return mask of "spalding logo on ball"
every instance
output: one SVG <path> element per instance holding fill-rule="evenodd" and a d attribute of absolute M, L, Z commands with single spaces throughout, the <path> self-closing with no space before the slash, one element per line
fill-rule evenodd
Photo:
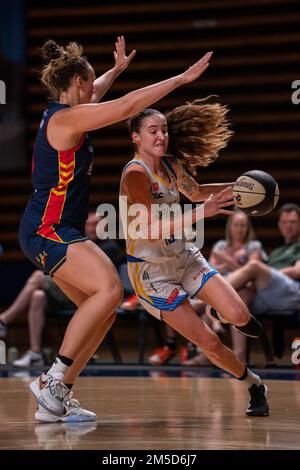
<path fill-rule="evenodd" d="M 276 205 L 279 198 L 279 189 L 277 184 L 273 177 L 267 173 L 259 170 L 253 170 L 245 173 L 236 180 L 233 190 L 233 194 L 236 199 L 236 206 L 251 216 L 261 216 L 266 214 L 272 210 Z"/>

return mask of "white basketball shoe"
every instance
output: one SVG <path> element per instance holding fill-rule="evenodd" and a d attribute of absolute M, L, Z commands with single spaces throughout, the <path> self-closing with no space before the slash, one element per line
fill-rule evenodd
<path fill-rule="evenodd" d="M 32 392 L 35 396 L 39 404 L 49 412 L 57 416 L 63 416 L 65 412 L 65 406 L 64 401 L 67 400 L 67 396 L 69 395 L 70 391 L 66 385 L 61 381 L 47 374 L 43 374 L 30 383 L 30 388 Z"/>
<path fill-rule="evenodd" d="M 73 392 L 69 391 L 69 395 L 68 395 L 63 403 L 65 410 L 64 414 L 62 416 L 58 416 L 50 412 L 44 408 L 40 405 L 38 405 L 38 408 L 35 414 L 35 419 L 39 421 L 46 422 L 59 422 L 57 421 L 66 422 L 88 422 L 96 420 L 96 414 L 92 412 L 81 407 L 79 401 L 76 399 L 72 398 Z"/>

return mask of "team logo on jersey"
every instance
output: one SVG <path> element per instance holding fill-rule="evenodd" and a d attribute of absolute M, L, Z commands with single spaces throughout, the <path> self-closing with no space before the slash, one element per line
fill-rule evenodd
<path fill-rule="evenodd" d="M 167 304 L 171 304 L 178 296 L 179 295 L 179 291 L 176 287 L 171 293 L 166 301 Z"/>
<path fill-rule="evenodd" d="M 155 193 L 154 192 L 153 197 L 156 201 L 156 199 L 160 199 L 164 197 L 164 194 L 161 192 L 157 193 Z"/>
<path fill-rule="evenodd" d="M 37 262 L 41 264 L 43 268 L 44 269 L 45 269 L 45 265 L 47 254 L 44 250 L 41 254 L 40 252 L 39 254 L 36 258 Z"/>
<path fill-rule="evenodd" d="M 159 190 L 159 186 L 157 182 L 153 182 L 155 183 L 152 183 L 152 187 L 153 191 L 158 191 Z"/>

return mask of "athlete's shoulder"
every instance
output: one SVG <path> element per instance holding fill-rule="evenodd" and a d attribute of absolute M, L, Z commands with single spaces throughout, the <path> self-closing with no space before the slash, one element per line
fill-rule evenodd
<path fill-rule="evenodd" d="M 123 169 L 123 176 L 125 176 L 129 174 L 143 174 L 147 175 L 148 174 L 146 166 L 140 159 L 135 157 L 127 163 Z"/>
<path fill-rule="evenodd" d="M 163 158 L 163 159 L 166 164 L 166 165 L 176 178 L 180 177 L 184 171 L 183 167 L 181 163 L 175 156 L 169 154 L 164 157 Z"/>

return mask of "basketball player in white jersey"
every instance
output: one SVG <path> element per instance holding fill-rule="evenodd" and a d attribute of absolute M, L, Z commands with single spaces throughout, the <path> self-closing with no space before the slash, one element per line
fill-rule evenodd
<path fill-rule="evenodd" d="M 127 197 L 127 210 L 134 204 L 141 204 L 140 213 L 143 227 L 147 227 L 140 238 L 130 237 L 129 233 L 125 234 L 128 260 L 128 270 L 132 285 L 141 303 L 149 313 L 165 322 L 201 349 L 211 362 L 230 373 L 243 382 L 249 390 L 251 398 L 246 414 L 253 416 L 267 416 L 269 412 L 267 401 L 267 387 L 262 383 L 261 379 L 244 365 L 230 349 L 223 345 L 218 336 L 197 316 L 188 299 L 197 297 L 218 311 L 222 317 L 246 334 L 256 337 L 260 334 L 261 325 L 252 317 L 241 299 L 232 287 L 206 260 L 196 246 L 174 236 L 180 214 L 175 215 L 170 224 L 170 240 L 162 238 L 162 225 L 159 230 L 158 239 L 153 239 L 151 233 L 154 223 L 150 213 L 162 203 L 171 213 L 179 201 L 179 191 L 194 202 L 204 201 L 203 208 L 198 207 L 192 211 L 192 224 L 201 217 L 209 217 L 219 214 L 229 214 L 227 207 L 233 204 L 232 183 L 200 185 L 190 175 L 198 167 L 206 166 L 217 158 L 219 150 L 225 146 L 232 133 L 228 128 L 229 124 L 225 117 L 227 110 L 225 106 L 198 100 L 193 103 L 174 109 L 165 116 L 156 110 L 147 109 L 133 117 L 129 122 L 132 140 L 138 149 L 134 157 L 125 167 L 122 174 L 120 189 L 120 195 Z M 172 155 L 166 156 L 168 150 Z"/>

